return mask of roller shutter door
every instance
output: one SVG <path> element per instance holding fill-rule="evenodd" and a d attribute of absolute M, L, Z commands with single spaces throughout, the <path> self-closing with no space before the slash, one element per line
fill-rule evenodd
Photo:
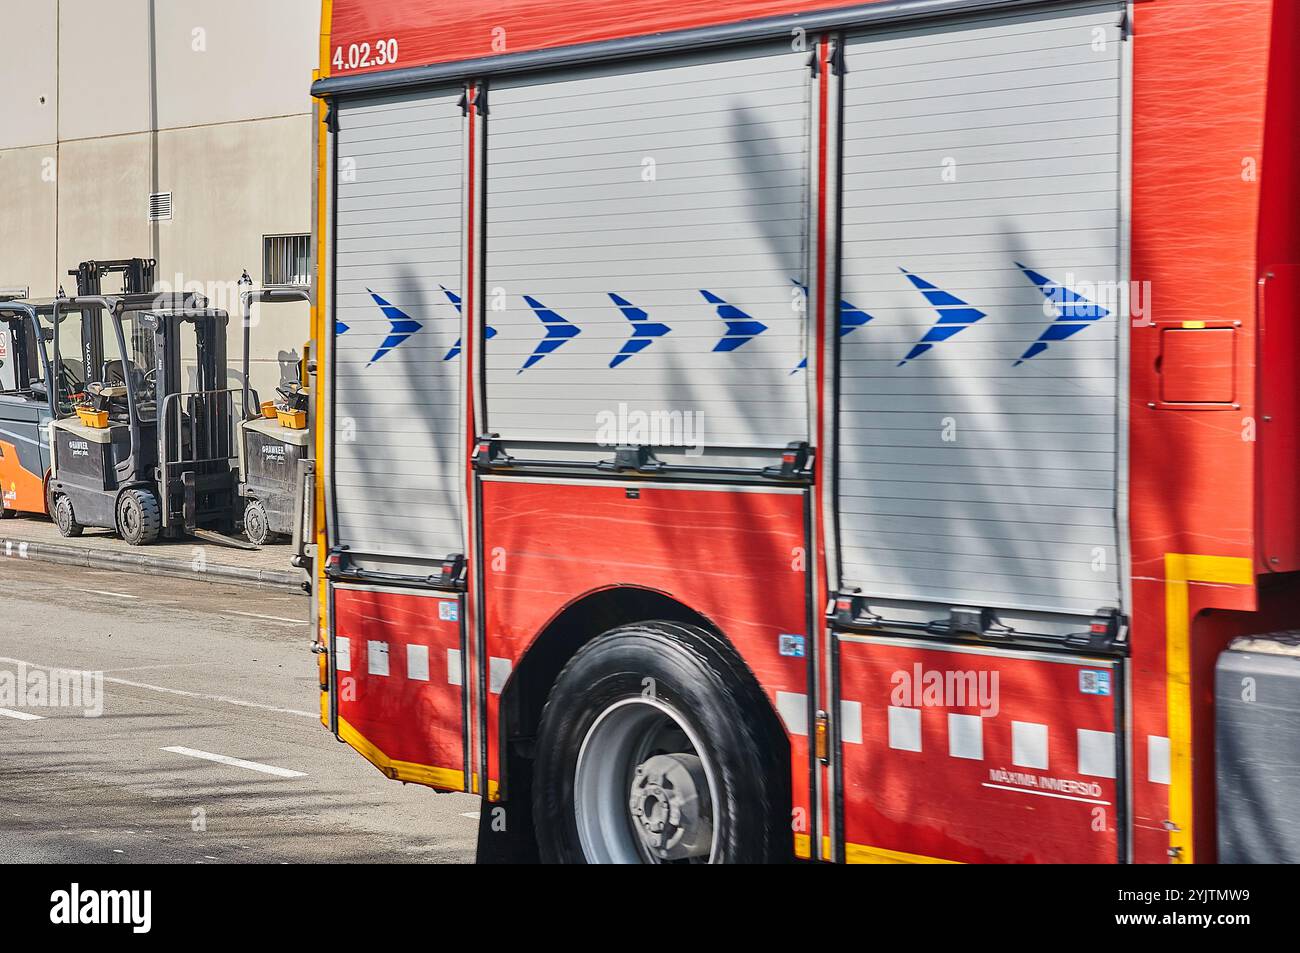
<path fill-rule="evenodd" d="M 842 296 L 870 318 L 841 342 L 838 505 L 842 584 L 876 598 L 1077 613 L 1120 604 L 1118 484 L 1124 436 L 1119 424 L 1125 385 L 1120 347 L 1124 245 L 1124 95 L 1120 5 L 1109 2 L 926 25 L 848 38 L 846 49 L 843 180 Z"/>
<path fill-rule="evenodd" d="M 429 93 L 390 95 L 345 102 L 339 112 L 335 273 L 334 388 L 332 463 L 337 540 L 358 554 L 435 559 L 462 552 L 463 442 L 461 419 L 462 361 L 459 354 L 463 159 L 460 87 Z"/>
<path fill-rule="evenodd" d="M 600 422 L 608 413 L 680 413 L 699 427 L 708 449 L 781 447 L 808 434 L 804 357 L 809 117 L 809 55 L 781 46 L 607 66 L 498 82 L 489 95 L 486 298 L 490 338 L 486 350 L 487 412 L 490 429 L 508 440 L 601 444 Z M 627 442 L 664 447 L 662 432 Z"/>

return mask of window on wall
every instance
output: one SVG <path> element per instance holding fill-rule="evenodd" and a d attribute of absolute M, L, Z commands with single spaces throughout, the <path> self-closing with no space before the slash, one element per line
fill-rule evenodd
<path fill-rule="evenodd" d="M 310 234 L 265 236 L 263 240 L 263 285 L 297 285 L 306 286 L 311 284 L 311 249 Z"/>

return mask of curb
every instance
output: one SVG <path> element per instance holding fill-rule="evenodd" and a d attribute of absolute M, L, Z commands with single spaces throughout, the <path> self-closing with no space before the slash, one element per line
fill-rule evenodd
<path fill-rule="evenodd" d="M 0 555 L 11 558 L 28 559 L 91 568 L 106 565 L 126 571 L 184 577 L 215 582 L 240 581 L 275 587 L 299 589 L 306 576 L 299 571 L 275 571 L 209 563 L 200 571 L 187 560 L 47 543 L 0 536 Z"/>

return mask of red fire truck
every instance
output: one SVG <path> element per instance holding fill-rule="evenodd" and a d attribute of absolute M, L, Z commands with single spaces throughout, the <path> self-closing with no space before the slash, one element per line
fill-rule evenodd
<path fill-rule="evenodd" d="M 323 724 L 391 779 L 482 795 L 486 814 L 530 828 L 543 861 L 1188 862 L 1216 859 L 1214 664 L 1231 639 L 1300 623 L 1296 356 L 1300 283 L 1300 6 L 1287 0 L 677 0 L 477 0 L 326 0 L 318 81 L 316 602 Z"/>

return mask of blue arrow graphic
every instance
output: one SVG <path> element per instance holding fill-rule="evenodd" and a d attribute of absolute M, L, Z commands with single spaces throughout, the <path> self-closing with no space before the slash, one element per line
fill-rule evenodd
<path fill-rule="evenodd" d="M 712 350 L 716 352 L 728 352 L 736 350 L 768 329 L 768 327 L 711 292 L 702 289 L 701 293 L 705 300 L 716 307 L 717 315 L 727 324 L 727 331 Z"/>
<path fill-rule="evenodd" d="M 545 328 L 545 336 L 537 345 L 534 351 L 517 373 L 521 373 L 534 365 L 547 355 L 555 351 L 565 343 L 581 333 L 580 329 L 555 312 L 548 309 L 534 298 L 524 294 L 524 300 L 534 311 Z"/>
<path fill-rule="evenodd" d="M 964 301 L 900 267 L 910 281 L 925 297 L 938 313 L 938 321 L 896 366 L 901 366 L 930 350 L 935 344 L 946 340 L 985 317 L 985 313 L 969 305 Z"/>
<path fill-rule="evenodd" d="M 1017 366 L 1047 350 L 1050 342 L 1061 341 L 1084 329 L 1094 322 L 1107 316 L 1110 312 L 1068 288 L 1057 284 L 1045 276 L 1017 262 L 1016 264 L 1052 304 L 1057 314 L 1055 321 L 1046 328 L 1038 338 L 1012 366 Z"/>
<path fill-rule="evenodd" d="M 857 308 L 846 300 L 840 299 L 840 323 L 839 336 L 842 338 L 869 322 L 873 316 Z M 791 375 L 807 367 L 807 358 L 805 357 L 791 372 Z M 807 295 L 807 287 L 794 279 L 795 284 Z"/>
<path fill-rule="evenodd" d="M 647 312 L 635 306 L 617 294 L 609 293 L 610 298 L 632 324 L 632 337 L 624 343 L 620 351 L 611 361 L 609 367 L 613 368 L 618 366 L 646 348 L 656 339 L 669 333 L 670 329 L 666 324 L 650 322 Z"/>
<path fill-rule="evenodd" d="M 439 286 L 459 314 L 462 313 L 462 298 L 444 286 Z M 459 337 L 444 357 L 442 361 L 449 361 L 459 356 L 462 349 L 462 341 Z M 485 326 L 485 337 L 488 341 L 495 337 L 497 333 L 496 329 L 490 326 Z"/>
<path fill-rule="evenodd" d="M 422 325 L 371 290 L 366 289 L 391 324 L 390 333 L 371 358 L 367 366 L 372 365 L 404 342 L 421 329 Z"/>

